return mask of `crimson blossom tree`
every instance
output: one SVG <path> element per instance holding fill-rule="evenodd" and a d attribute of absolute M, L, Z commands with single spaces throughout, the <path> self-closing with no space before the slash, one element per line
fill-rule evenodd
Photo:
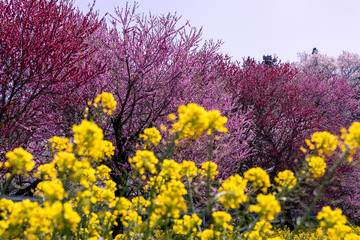
<path fill-rule="evenodd" d="M 254 123 L 253 131 L 255 135 L 251 144 L 254 150 L 252 156 L 248 158 L 248 163 L 245 168 L 255 165 L 261 166 L 273 175 L 281 170 L 294 168 L 295 159 L 301 159 L 301 152 L 299 148 L 303 145 L 306 138 L 310 137 L 313 132 L 324 130 L 337 133 L 341 127 L 346 127 L 352 121 L 350 112 L 356 108 L 357 102 L 353 98 L 354 92 L 346 82 L 337 79 L 330 81 L 320 75 L 300 72 L 289 64 L 281 63 L 275 66 L 270 66 L 258 63 L 251 59 L 247 59 L 237 71 L 233 71 L 233 76 L 228 78 L 229 89 L 233 92 L 233 96 L 238 102 L 242 109 L 251 110 L 251 117 Z"/>
<path fill-rule="evenodd" d="M 72 92 L 77 88 L 101 73 L 104 69 L 103 63 L 95 63 L 93 56 L 97 49 L 89 48 L 89 37 L 99 28 L 101 23 L 92 11 L 84 15 L 74 8 L 70 0 L 2 0 L 0 4 L 0 139 L 0 159 L 8 151 L 16 147 L 34 146 L 34 143 L 41 142 L 55 134 L 59 134 L 60 129 L 67 125 L 62 116 L 62 111 L 82 100 L 81 96 L 73 95 Z"/>

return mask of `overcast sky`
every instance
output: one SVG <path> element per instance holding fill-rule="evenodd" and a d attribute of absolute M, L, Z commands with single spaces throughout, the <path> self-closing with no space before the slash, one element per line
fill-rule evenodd
<path fill-rule="evenodd" d="M 193 27 L 199 28 L 203 26 L 203 39 L 222 40 L 224 43 L 220 51 L 229 55 L 235 60 L 240 60 L 244 57 L 249 56 L 259 60 L 265 55 L 275 54 L 284 62 L 290 62 L 297 61 L 297 53 L 306 51 L 310 53 L 315 46 L 320 52 L 332 56 L 337 56 L 344 50 L 355 53 L 360 53 L 360 0 L 354 0 L 233 0 L 139 0 L 138 13 L 149 13 L 158 14 L 177 13 L 185 23 L 187 19 Z M 114 6 L 125 7 L 126 0 L 97 0 L 95 7 L 102 17 L 106 12 L 113 13 Z M 92 0 L 74 0 L 76 6 L 83 10 L 87 10 Z"/>

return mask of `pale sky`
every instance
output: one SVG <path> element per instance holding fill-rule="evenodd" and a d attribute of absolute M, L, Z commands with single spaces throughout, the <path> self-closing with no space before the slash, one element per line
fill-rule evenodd
<path fill-rule="evenodd" d="M 354 53 L 360 53 L 360 0 L 221 0 L 138 0 L 139 6 L 137 13 L 145 13 L 160 14 L 175 13 L 182 18 L 182 22 L 188 20 L 192 26 L 203 29 L 203 39 L 221 40 L 224 42 L 220 51 L 233 57 L 233 60 L 240 60 L 244 57 L 253 57 L 258 60 L 262 60 L 262 55 L 277 55 L 282 62 L 290 62 L 297 61 L 297 53 L 306 51 L 310 53 L 315 46 L 321 53 L 336 57 L 344 50 Z M 125 7 L 126 0 L 97 0 L 95 7 L 102 17 L 106 12 L 113 13 L 114 6 Z M 87 10 L 92 0 L 74 0 L 75 5 L 82 10 Z"/>

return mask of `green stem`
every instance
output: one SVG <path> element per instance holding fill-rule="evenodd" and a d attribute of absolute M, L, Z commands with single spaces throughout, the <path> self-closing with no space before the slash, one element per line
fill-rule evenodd
<path fill-rule="evenodd" d="M 195 207 L 193 202 L 193 198 L 192 191 L 191 182 L 189 177 L 187 173 L 188 187 L 189 191 L 189 195 L 191 207 L 192 213 L 195 213 Z"/>
<path fill-rule="evenodd" d="M 5 183 L 1 193 L 1 196 L 5 195 L 6 190 L 11 182 L 15 175 L 14 173 L 11 173 L 10 177 L 9 177 Z"/>
<path fill-rule="evenodd" d="M 165 152 L 160 158 L 161 161 L 165 159 L 169 156 L 171 156 L 175 147 L 175 141 L 178 139 L 181 132 L 180 130 L 179 133 L 178 131 L 172 140 L 170 144 L 167 148 Z"/>
<path fill-rule="evenodd" d="M 191 208 L 193 215 L 195 212 L 195 208 L 193 200 L 192 190 L 190 178 L 189 177 L 187 173 L 188 186 L 189 190 L 189 196 L 190 200 Z M 201 226 L 197 225 L 198 230 L 201 234 L 201 231 L 202 233 Z M 191 230 L 190 233 L 191 235 Z"/>

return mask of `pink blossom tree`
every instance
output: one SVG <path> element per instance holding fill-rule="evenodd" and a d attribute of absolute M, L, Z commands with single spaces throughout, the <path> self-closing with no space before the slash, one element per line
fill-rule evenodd
<path fill-rule="evenodd" d="M 175 112 L 180 105 L 195 102 L 208 109 L 218 109 L 225 113 L 229 113 L 229 124 L 235 133 L 227 136 L 228 145 L 217 146 L 218 156 L 214 155 L 218 163 L 224 167 L 224 175 L 234 172 L 240 163 L 247 156 L 249 152 L 245 133 L 251 125 L 249 119 L 239 113 L 230 114 L 233 103 L 231 97 L 225 90 L 225 82 L 221 77 L 223 69 L 218 68 L 218 64 L 229 64 L 229 58 L 218 53 L 221 42 L 208 41 L 201 47 L 201 30 L 197 30 L 189 25 L 189 23 L 181 24 L 181 19 L 175 15 L 142 15 L 136 14 L 136 5 L 132 7 L 128 5 L 124 8 L 116 10 L 116 15 L 111 17 L 113 25 L 110 29 L 104 29 L 93 44 L 101 48 L 102 58 L 110 61 L 106 73 L 99 80 L 94 91 L 94 96 L 101 91 L 105 90 L 114 94 L 118 102 L 118 106 L 106 128 L 111 130 L 106 134 L 115 144 L 118 152 L 110 164 L 113 169 L 122 173 L 117 177 L 124 177 L 129 170 L 127 160 L 134 152 L 134 147 L 139 141 L 139 135 L 146 128 L 165 123 L 167 115 Z M 197 158 L 203 155 L 202 146 L 208 143 L 203 143 L 198 146 L 189 146 L 191 151 L 199 164 L 205 158 Z M 184 155 L 178 152 L 173 157 L 180 161 L 184 160 Z M 119 183 L 125 181 L 120 179 L 114 179 Z M 239 115 L 240 119 L 235 120 Z"/>
<path fill-rule="evenodd" d="M 220 134 L 216 138 L 210 139 L 206 135 L 197 141 L 189 142 L 184 146 L 177 147 L 175 155 L 178 159 L 185 160 L 190 160 L 199 164 L 210 159 L 218 165 L 219 173 L 217 177 L 225 179 L 231 175 L 238 173 L 245 160 L 250 156 L 252 148 L 249 143 L 253 140 L 254 135 L 252 131 L 253 123 L 251 119 L 251 111 L 239 111 L 239 106 L 238 102 L 234 100 L 231 93 L 227 88 L 227 83 L 226 79 L 232 74 L 230 74 L 236 64 L 229 57 L 220 54 L 211 58 L 202 59 L 199 69 L 204 78 L 203 80 L 194 82 L 187 87 L 186 91 L 190 93 L 180 102 L 183 104 L 194 102 L 199 104 L 208 110 L 220 110 L 222 114 L 228 118 L 227 126 L 230 132 Z M 211 156 L 209 159 L 208 150 L 208 143 L 212 146 Z M 196 80 L 200 80 L 199 75 L 196 75 Z"/>

